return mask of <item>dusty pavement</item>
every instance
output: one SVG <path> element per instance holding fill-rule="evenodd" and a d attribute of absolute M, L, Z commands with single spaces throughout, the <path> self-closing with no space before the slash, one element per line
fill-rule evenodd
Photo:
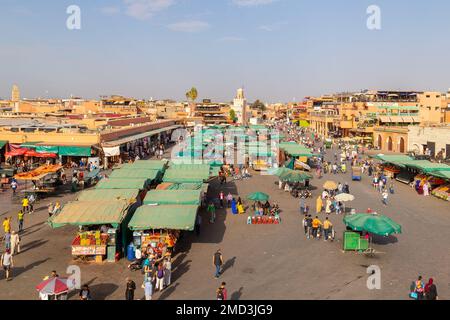
<path fill-rule="evenodd" d="M 392 218 L 403 226 L 403 234 L 379 241 L 374 247 L 379 252 L 373 259 L 356 253 L 343 253 L 341 239 L 344 228 L 341 216 L 332 215 L 331 219 L 337 231 L 337 239 L 333 243 L 306 239 L 303 233 L 299 211 L 299 201 L 277 188 L 275 177 L 256 175 L 248 180 L 228 183 L 222 190 L 245 198 L 250 192 L 261 191 L 271 195 L 271 200 L 279 203 L 282 210 L 282 225 L 246 225 L 246 216 L 234 216 L 224 210 L 218 210 L 218 219 L 212 226 L 203 211 L 203 224 L 200 237 L 190 234 L 185 236 L 174 259 L 173 284 L 163 292 L 155 294 L 154 299 L 214 299 L 216 289 L 222 280 L 227 282 L 230 299 L 408 299 L 409 284 L 420 274 L 425 278 L 433 277 L 437 284 L 439 296 L 443 299 L 450 297 L 450 258 L 447 239 L 450 234 L 450 204 L 438 199 L 419 196 L 407 186 L 396 182 L 396 194 L 391 197 L 387 209 L 381 204 L 380 195 L 372 189 L 370 177 L 365 176 L 362 182 L 352 182 L 350 174 L 313 179 L 312 185 L 316 187 L 314 198 L 321 192 L 321 186 L 327 178 L 349 183 L 351 192 L 357 199 L 348 206 L 364 212 L 368 207 Z M 37 293 L 34 288 L 52 270 L 56 270 L 62 275 L 71 263 L 70 244 L 76 229 L 69 227 L 53 230 L 45 223 L 47 216 L 46 205 L 51 201 L 66 202 L 74 198 L 74 194 L 67 193 L 38 203 L 36 213 L 25 217 L 25 232 L 22 238 L 22 253 L 15 257 L 14 279 L 8 282 L 0 279 L 0 299 L 37 299 Z M 139 272 L 132 273 L 126 269 L 127 261 L 123 260 L 118 263 L 105 263 L 101 265 L 80 264 L 83 283 L 89 283 L 94 299 L 124 299 L 124 285 L 126 276 L 132 277 L 138 285 L 136 297 L 144 296 L 140 285 L 142 277 Z M 367 276 L 366 270 L 368 265 L 378 265 L 382 271 L 382 290 L 368 290 L 366 286 Z M 12 204 L 10 191 L 0 195 L 1 219 L 7 215 L 13 216 L 13 229 L 15 229 L 18 204 Z M 225 272 L 220 280 L 213 279 L 212 255 L 217 248 L 222 248 L 225 261 Z M 220 186 L 214 181 L 209 192 L 209 197 L 217 197 Z M 315 204 L 311 199 L 308 204 L 314 212 Z"/>

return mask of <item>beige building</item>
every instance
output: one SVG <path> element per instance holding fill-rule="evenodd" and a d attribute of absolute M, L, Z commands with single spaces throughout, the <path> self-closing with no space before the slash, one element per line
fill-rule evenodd
<path fill-rule="evenodd" d="M 446 158 L 450 158 L 450 125 L 440 125 L 438 126 L 411 126 L 407 128 L 409 129 L 408 136 L 408 149 L 415 152 L 419 154 L 424 154 L 428 149 L 432 157 L 435 156 L 442 150 L 444 159 Z"/>
<path fill-rule="evenodd" d="M 11 100 L 12 102 L 16 102 L 20 101 L 20 91 L 18 86 L 17 85 L 13 85 L 11 95 Z"/>
<path fill-rule="evenodd" d="M 445 104 L 446 100 L 445 95 L 439 92 L 425 92 L 418 95 L 418 99 L 420 119 L 421 124 L 427 125 L 432 124 L 439 124 L 445 122 L 445 110 L 447 107 Z"/>

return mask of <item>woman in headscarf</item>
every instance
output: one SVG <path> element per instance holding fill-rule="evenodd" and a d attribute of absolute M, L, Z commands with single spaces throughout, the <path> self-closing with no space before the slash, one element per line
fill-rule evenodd
<path fill-rule="evenodd" d="M 234 197 L 231 202 L 231 206 L 232 212 L 235 216 L 236 215 L 238 214 L 237 206 L 237 203 Z"/>
<path fill-rule="evenodd" d="M 430 278 L 428 282 L 425 286 L 425 299 L 428 300 L 438 300 L 438 297 L 436 285 L 435 286 L 433 278 Z"/>
<path fill-rule="evenodd" d="M 319 195 L 316 200 L 316 213 L 318 214 L 322 212 L 323 208 L 323 202 L 321 196 Z"/>

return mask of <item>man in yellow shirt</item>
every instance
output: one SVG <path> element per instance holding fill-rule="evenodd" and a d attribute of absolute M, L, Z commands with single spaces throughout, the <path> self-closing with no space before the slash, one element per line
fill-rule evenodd
<path fill-rule="evenodd" d="M 324 232 L 324 241 L 327 241 L 329 237 L 331 232 L 332 232 L 332 226 L 333 226 L 331 222 L 330 222 L 328 217 L 327 217 L 323 224 Z"/>
<path fill-rule="evenodd" d="M 28 211 L 29 201 L 27 197 L 24 197 L 22 200 L 22 209 L 23 213 L 26 213 Z"/>
<path fill-rule="evenodd" d="M 313 237 L 316 238 L 318 238 L 319 234 L 318 232 L 319 228 L 322 224 L 322 223 L 319 219 L 317 215 L 314 220 L 313 218 L 312 225 Z"/>
<path fill-rule="evenodd" d="M 10 233 L 11 227 L 11 222 L 10 224 L 11 218 L 9 217 L 10 218 L 5 217 L 3 222 L 3 226 L 5 234 L 8 233 Z"/>

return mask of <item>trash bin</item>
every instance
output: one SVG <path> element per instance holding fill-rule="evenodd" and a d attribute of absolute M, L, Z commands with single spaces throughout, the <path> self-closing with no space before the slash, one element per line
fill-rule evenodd
<path fill-rule="evenodd" d="M 132 244 L 128 245 L 127 250 L 127 258 L 130 262 L 131 261 L 135 260 L 135 249 L 133 244 L 131 243 Z"/>

